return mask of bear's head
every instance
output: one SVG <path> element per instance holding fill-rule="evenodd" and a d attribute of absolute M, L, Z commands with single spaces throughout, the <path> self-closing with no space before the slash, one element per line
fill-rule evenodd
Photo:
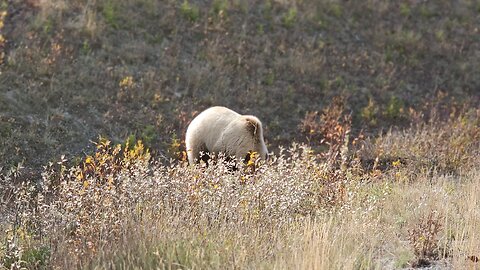
<path fill-rule="evenodd" d="M 247 131 L 250 135 L 252 139 L 251 147 L 247 146 L 243 149 L 248 150 L 245 156 L 245 162 L 248 162 L 252 157 L 252 153 L 255 153 L 255 156 L 265 160 L 268 158 L 268 151 L 265 144 L 263 134 L 263 130 L 262 125 L 259 119 L 253 116 L 245 116 L 245 127 Z"/>

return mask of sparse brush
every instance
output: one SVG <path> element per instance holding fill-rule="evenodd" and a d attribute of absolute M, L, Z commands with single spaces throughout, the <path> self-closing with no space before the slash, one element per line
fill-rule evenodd
<path fill-rule="evenodd" d="M 56 267 L 120 267 L 125 264 L 131 267 L 169 267 L 179 264 L 190 267 L 223 268 L 235 265 L 241 268 L 261 267 L 263 260 L 278 266 L 330 269 L 345 265 L 347 269 L 377 266 L 383 259 L 380 250 L 389 247 L 382 239 L 386 237 L 402 241 L 395 219 L 395 211 L 390 216 L 388 208 L 398 211 L 407 206 L 400 198 L 400 190 L 388 170 L 374 174 L 361 168 L 359 163 L 348 163 L 345 169 L 330 165 L 312 153 L 310 148 L 296 144 L 274 156 L 266 163 L 258 164 L 255 171 L 247 173 L 241 168 L 233 173 L 227 163 L 220 161 L 205 167 L 174 163 L 167 165 L 145 162 L 144 154 L 149 152 L 137 150 L 140 146 L 120 148 L 111 146 L 107 140 L 101 140 L 97 145 L 97 154 L 88 157 L 78 166 L 66 169 L 63 161 L 46 170 L 61 169 L 62 173 L 45 173 L 44 177 L 56 179 L 55 193 L 29 185 L 21 185 L 16 188 L 11 199 L 0 209 L 4 214 L 1 223 L 3 244 L 0 259 L 7 267 L 41 265 Z M 433 262 L 442 254 L 438 240 L 444 233 L 439 222 L 448 216 L 442 214 L 430 216 L 413 227 L 403 240 L 410 240 L 412 252 Z M 419 188 L 432 197 L 444 194 L 454 200 L 462 190 L 455 193 L 432 191 L 424 187 L 427 181 L 419 181 Z M 420 205 L 422 197 L 410 197 Z"/>
<path fill-rule="evenodd" d="M 149 166 L 142 145 L 138 144 L 130 150 L 128 145 L 123 149 L 120 145 L 113 147 L 108 140 L 103 139 L 97 144 L 97 153 L 93 156 L 87 156 L 82 164 L 63 172 L 53 194 L 46 189 L 40 191 L 24 186 L 15 192 L 15 199 L 20 207 L 13 212 L 21 219 L 18 228 L 28 231 L 32 238 L 41 237 L 39 243 L 55 240 L 72 262 L 80 266 L 99 252 L 104 247 L 119 241 L 126 236 L 125 226 L 130 227 L 132 220 L 141 224 L 155 220 L 167 224 L 174 221 L 180 227 L 202 226 L 207 225 L 211 228 L 224 227 L 235 227 L 242 224 L 261 227 L 288 223 L 292 220 L 299 219 L 320 211 L 327 205 L 339 205 L 346 196 L 345 191 L 346 179 L 334 173 L 335 169 L 316 162 L 309 148 L 295 145 L 285 153 L 281 153 L 279 157 L 274 157 L 266 164 L 259 164 L 253 173 L 243 173 L 243 169 L 232 173 L 227 163 L 220 161 L 212 164 L 208 168 L 188 167 L 173 164 L 169 166 L 157 165 Z M 61 254 L 54 252 L 51 260 L 57 261 Z M 32 215 L 25 216 L 30 211 L 35 211 L 35 219 Z M 50 172 L 45 177 L 53 177 Z M 47 195 L 48 201 L 43 200 Z"/>
<path fill-rule="evenodd" d="M 352 123 L 351 115 L 346 113 L 345 104 L 345 98 L 341 97 L 336 97 L 333 101 L 331 105 L 324 109 L 322 113 L 316 111 L 307 113 L 299 127 L 302 132 L 311 146 L 319 148 L 327 148 L 329 151 L 319 151 L 319 155 L 331 165 L 336 165 L 345 166 L 347 162 L 351 157 L 349 152 L 349 148 L 353 142 L 355 144 L 360 137 L 350 141 L 350 135 Z"/>
<path fill-rule="evenodd" d="M 415 226 L 409 230 L 409 241 L 413 248 L 414 252 L 417 257 L 415 261 L 411 263 L 413 267 L 422 267 L 430 265 L 430 260 L 435 260 L 440 258 L 441 252 L 439 249 L 439 241 L 438 236 L 440 232 L 443 228 L 442 221 L 443 217 L 437 213 L 431 211 L 427 216 L 423 217 Z"/>
<path fill-rule="evenodd" d="M 471 111 L 463 115 L 444 121 L 439 121 L 427 123 L 423 123 L 404 131 L 395 131 L 391 130 L 384 135 L 382 135 L 372 141 L 372 139 L 367 140 L 359 154 L 362 159 L 366 161 L 378 158 L 379 161 L 390 163 L 397 161 L 410 164 L 412 168 L 417 168 L 411 172 L 419 170 L 435 170 L 445 173 L 462 173 L 462 170 L 478 164 L 477 155 L 478 157 L 480 146 L 480 118 L 477 111 Z"/>

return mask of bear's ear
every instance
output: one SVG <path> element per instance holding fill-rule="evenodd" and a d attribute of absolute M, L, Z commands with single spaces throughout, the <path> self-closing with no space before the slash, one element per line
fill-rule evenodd
<path fill-rule="evenodd" d="M 254 137 L 258 137 L 258 133 L 260 129 L 260 124 L 254 119 L 250 118 L 246 118 L 246 128 L 249 133 Z"/>

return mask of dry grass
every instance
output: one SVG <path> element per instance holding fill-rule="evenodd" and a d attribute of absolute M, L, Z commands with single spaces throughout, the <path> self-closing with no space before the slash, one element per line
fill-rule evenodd
<path fill-rule="evenodd" d="M 383 160 L 383 166 L 388 166 L 387 162 L 412 163 L 419 169 L 431 169 L 445 173 L 462 173 L 462 169 L 471 166 L 477 162 L 476 158 L 479 152 L 480 133 L 478 131 L 480 110 L 476 109 L 459 116 L 455 115 L 446 121 L 438 121 L 433 120 L 428 123 L 421 123 L 409 129 L 401 131 L 394 131 L 390 130 L 386 134 L 382 134 L 378 137 L 367 140 L 360 152 L 360 157 L 364 160 Z"/>
<path fill-rule="evenodd" d="M 357 157 L 366 151 L 350 149 L 347 159 L 334 153 L 338 163 L 332 163 L 328 156 L 314 154 L 309 147 L 295 145 L 256 169 L 254 174 L 229 171 L 228 165 L 221 162 L 207 168 L 195 167 L 176 162 L 167 166 L 152 162 L 141 144 L 112 147 L 107 140 L 97 144 L 97 154 L 88 157 L 78 166 L 68 169 L 63 163 L 53 164 L 43 174 L 42 190 L 26 184 L 8 192 L 14 173 L 2 178 L 2 193 L 11 195 L 1 210 L 3 214 L 1 237 L 3 241 L 0 257 L 5 268 L 126 268 L 222 269 L 226 268 L 301 269 L 386 269 L 432 265 L 442 269 L 475 267 L 480 245 L 480 239 L 476 233 L 480 228 L 480 182 L 478 140 L 462 140 L 461 146 L 476 148 L 463 154 L 470 161 L 456 166 L 460 174 L 436 170 L 437 164 L 392 162 L 387 168 L 364 168 Z M 452 134 L 462 122 L 466 125 L 478 122 L 478 116 L 440 123 L 438 130 L 422 140 L 434 140 L 438 134 Z M 428 126 L 388 135 L 392 141 L 422 133 Z M 420 149 L 413 156 L 426 158 L 430 153 Z M 374 150 L 386 145 L 381 137 L 376 140 Z M 463 131 L 478 134 L 479 126 L 474 125 Z M 394 155 L 399 150 L 385 147 L 384 154 Z M 443 154 L 443 144 L 433 145 L 438 152 Z M 347 160 L 346 166 L 337 166 Z M 439 155 L 447 160 L 449 155 Z"/>

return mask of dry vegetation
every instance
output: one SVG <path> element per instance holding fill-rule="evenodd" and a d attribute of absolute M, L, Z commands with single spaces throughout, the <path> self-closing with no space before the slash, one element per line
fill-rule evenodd
<path fill-rule="evenodd" d="M 475 1 L 333 1 L 258 1 L 50 0 L 0 0 L 0 269 L 64 269 L 81 268 L 104 269 L 226 269 L 386 269 L 433 266 L 440 269 L 477 269 L 480 255 L 480 61 L 480 5 Z M 264 121 L 267 145 L 275 153 L 267 163 L 233 172 L 221 161 L 207 168 L 187 166 L 182 150 L 185 127 L 197 112 L 211 105 L 225 105 L 240 112 L 256 114 Z"/>
<path fill-rule="evenodd" d="M 441 269 L 463 269 L 476 267 L 480 248 L 480 170 L 480 110 L 440 123 L 428 123 L 400 132 L 390 132 L 374 141 L 358 139 L 344 142 L 341 147 L 330 143 L 328 151 L 318 154 L 309 147 L 294 144 L 257 168 L 254 173 L 230 172 L 227 164 L 219 162 L 209 167 L 191 166 L 175 161 L 167 165 L 156 163 L 140 141 L 133 145 L 115 145 L 103 138 L 96 144 L 96 154 L 87 157 L 77 166 L 69 168 L 61 161 L 49 164 L 45 169 L 39 187 L 28 181 L 14 187 L 16 171 L 11 171 L 0 179 L 3 197 L 1 232 L 2 242 L 0 260 L 6 269 L 35 268 L 99 268 L 103 269 L 144 268 L 191 269 L 257 268 L 268 269 L 357 269 L 417 267 L 433 265 Z M 362 165 L 362 156 L 377 156 L 376 162 L 370 167 Z M 333 129 L 344 133 L 329 137 L 346 137 L 349 125 Z M 398 141 L 408 141 L 400 150 L 394 147 Z M 434 135 L 425 135 L 434 129 Z"/>

